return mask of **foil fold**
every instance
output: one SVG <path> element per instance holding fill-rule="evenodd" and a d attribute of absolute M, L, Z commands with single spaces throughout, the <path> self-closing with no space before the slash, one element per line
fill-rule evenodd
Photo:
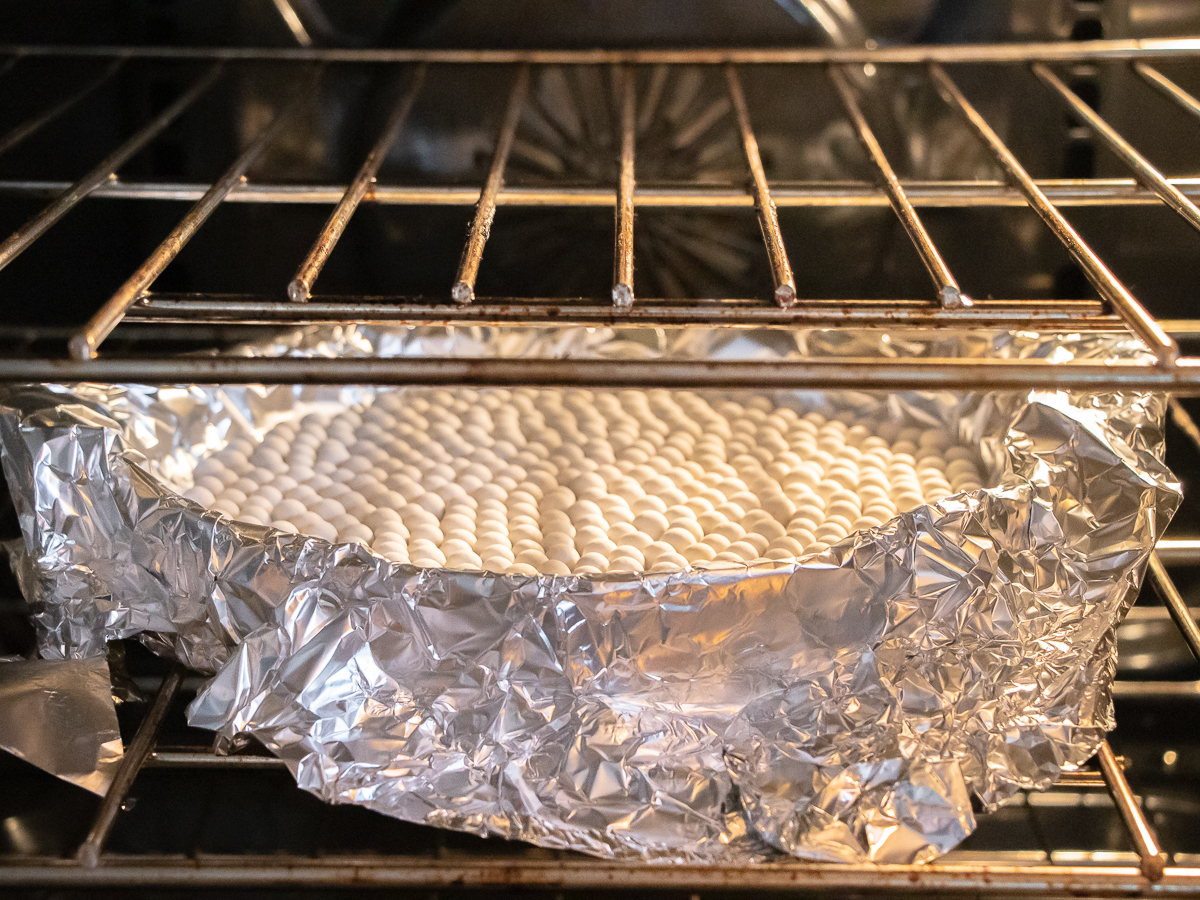
<path fill-rule="evenodd" d="M 330 802 L 355 802 L 402 819 L 606 856 L 682 862 L 746 861 L 782 853 L 821 861 L 927 862 L 973 831 L 972 797 L 987 810 L 1022 788 L 1043 788 L 1089 759 L 1112 722 L 1115 628 L 1136 595 L 1149 553 L 1179 502 L 1179 485 L 1161 460 L 1165 398 L 1150 394 L 777 392 L 777 402 L 951 428 L 979 449 L 991 472 L 990 487 L 917 508 L 795 564 L 637 576 L 506 576 L 394 565 L 364 549 L 238 523 L 179 497 L 197 460 L 240 434 L 259 435 L 282 419 L 371 400 L 384 387 L 34 387 L 4 398 L 0 444 L 25 540 L 19 571 L 46 657 L 68 659 L 101 656 L 108 640 L 135 636 L 213 677 L 188 710 L 191 724 L 215 730 L 224 748 L 251 734 L 287 762 L 299 785 Z M 1041 357 L 1055 361 L 1149 359 L 1144 347 L 1124 335 L 935 334 L 712 329 L 538 329 L 476 328 L 305 329 L 247 353 L 765 358 L 842 355 Z"/>
<path fill-rule="evenodd" d="M 103 796 L 111 785 L 124 754 L 112 693 L 107 659 L 91 658 L 56 660 L 0 659 L 0 748 L 90 792 Z"/>

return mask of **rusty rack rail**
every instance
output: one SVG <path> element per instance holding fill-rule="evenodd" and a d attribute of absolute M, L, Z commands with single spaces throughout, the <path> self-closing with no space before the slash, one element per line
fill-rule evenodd
<path fill-rule="evenodd" d="M 1200 115 L 1200 102 L 1153 67 L 1156 60 L 1200 57 L 1199 39 L 844 50 L 742 50 L 545 52 L 241 50 L 0 46 L 0 65 L 38 56 L 93 56 L 111 61 L 99 77 L 0 139 L 0 152 L 62 114 L 130 59 L 204 59 L 212 64 L 175 102 L 77 182 L 0 181 L 0 193 L 52 197 L 51 203 L 0 246 L 1 269 L 86 197 L 194 202 L 193 208 L 120 290 L 70 339 L 70 358 L 0 356 L 0 382 L 68 380 L 123 381 L 390 383 L 832 387 L 988 387 L 1158 390 L 1200 396 L 1200 357 L 1182 357 L 1173 334 L 1197 336 L 1200 322 L 1157 323 L 1071 226 L 1062 210 L 1078 206 L 1164 205 L 1200 228 L 1200 179 L 1164 177 L 1058 78 L 1052 64 L 1125 60 L 1141 78 L 1190 115 Z M 607 887 L 884 889 L 1038 893 L 1179 893 L 1200 891 L 1200 862 L 1171 864 L 1108 743 L 1101 746 L 1097 769 L 1067 776 L 1068 789 L 1107 788 L 1136 852 L 1108 860 L 1041 853 L 952 854 L 936 864 L 910 867 L 782 863 L 750 867 L 656 867 L 564 857 L 433 860 L 422 857 L 131 857 L 105 853 L 106 840 L 142 767 L 275 767 L 276 760 L 156 748 L 158 729 L 184 678 L 177 668 L 164 679 L 75 858 L 0 857 L 0 886 L 39 885 L 286 886 L 488 885 Z M 634 367 L 602 360 L 338 359 L 118 356 L 101 353 L 106 336 L 123 321 L 151 331 L 172 324 L 264 325 L 359 322 L 720 324 L 829 327 L 1128 328 L 1154 352 L 1148 364 L 1103 365 L 979 360 L 810 360 L 788 363 L 652 361 Z M 562 64 L 611 67 L 620 92 L 619 181 L 606 189 L 505 187 L 505 165 L 528 92 L 531 67 Z M 638 187 L 635 126 L 640 114 L 630 72 L 640 66 L 721 65 L 744 154 L 748 189 Z M 707 303 L 642 298 L 634 292 L 633 212 L 648 207 L 755 208 L 775 286 L 770 297 Z M 931 276 L 930 296 L 911 300 L 815 301 L 799 296 L 775 211 L 782 206 L 891 206 Z M 922 208 L 1030 206 L 1081 266 L 1102 301 L 996 301 L 965 298 L 921 221 Z M 411 67 L 410 80 L 350 186 L 254 184 L 243 177 L 254 159 L 287 128 L 325 68 L 340 61 Z M 461 263 L 443 298 L 325 296 L 316 292 L 321 270 L 355 212 L 364 203 L 476 206 Z M 476 297 L 474 286 L 496 210 L 501 205 L 614 209 L 612 301 Z M 376 184 L 380 162 L 399 135 L 430 68 L 459 62 L 502 67 L 511 87 L 486 183 L 476 188 Z M 764 172 L 738 69 L 763 63 L 823 67 L 873 166 L 878 183 L 771 184 Z M 272 297 L 155 294 L 152 284 L 220 203 L 329 203 L 334 209 L 291 280 Z M 118 169 L 238 63 L 259 58 L 289 62 L 310 73 L 307 80 L 212 185 L 125 182 Z M 945 64 L 1023 64 L 1130 166 L 1129 179 L 1035 180 L 958 88 Z M 866 64 L 920 67 L 946 103 L 977 135 L 1007 178 L 1002 182 L 908 182 L 898 179 L 860 106 L 850 69 Z M 1200 540 L 1167 540 L 1151 561 L 1150 579 L 1199 660 L 1200 632 L 1163 564 L 1200 563 Z M 1171 401 L 1172 421 L 1200 447 L 1200 432 L 1178 401 Z M 1180 692 L 1200 693 L 1200 685 L 1182 684 Z"/>

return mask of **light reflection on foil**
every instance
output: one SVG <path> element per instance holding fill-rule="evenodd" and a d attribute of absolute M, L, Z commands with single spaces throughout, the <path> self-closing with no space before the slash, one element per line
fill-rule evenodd
<path fill-rule="evenodd" d="M 107 640 L 135 635 L 197 669 L 217 673 L 188 711 L 192 724 L 213 729 L 226 747 L 251 734 L 285 760 L 301 786 L 332 802 L 355 802 L 406 820 L 607 855 L 673 862 L 764 859 L 780 851 L 815 860 L 902 863 L 928 860 L 958 844 L 974 827 L 971 796 L 990 809 L 1021 788 L 1042 788 L 1089 759 L 1112 722 L 1110 686 L 1115 669 L 1114 628 L 1136 594 L 1149 552 L 1179 502 L 1179 486 L 1161 461 L 1165 398 L 1140 394 L 793 393 L 801 405 L 954 428 L 991 466 L 993 487 L 918 508 L 798 563 L 749 570 L 628 576 L 534 577 L 424 570 L 385 561 L 363 549 L 236 523 L 178 497 L 197 458 L 240 434 L 259 435 L 282 419 L 373 400 L 373 387 L 80 387 L 14 391 L 1 418 L 4 463 L 26 540 L 20 572 L 46 657 L 96 657 Z M 256 353 L 757 358 L 817 356 L 986 356 L 1105 360 L 1150 358 L 1137 342 L 1118 334 L 1060 336 L 682 329 L 471 328 L 303 329 Z"/>
<path fill-rule="evenodd" d="M 103 796 L 111 785 L 124 754 L 111 691 L 108 660 L 101 658 L 58 660 L 0 659 L 0 748 L 86 790 Z M 19 817 L 3 820 L 11 842 L 19 846 L 24 834 Z"/>

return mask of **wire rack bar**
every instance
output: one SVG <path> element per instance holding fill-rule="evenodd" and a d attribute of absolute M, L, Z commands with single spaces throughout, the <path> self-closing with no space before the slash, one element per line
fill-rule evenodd
<path fill-rule="evenodd" d="M 1154 830 L 1147 820 L 1120 766 L 1107 741 L 1102 741 L 1096 756 L 1104 779 L 1115 804 L 1132 838 L 1139 856 L 1141 873 L 1152 882 L 1159 881 L 1163 878 L 1167 857 L 1161 848 Z"/>
<path fill-rule="evenodd" d="M 1137 61 L 1132 64 L 1134 71 L 1138 74 L 1149 84 L 1169 99 L 1175 102 L 1186 111 L 1200 118 L 1200 101 L 1195 98 L 1172 80 L 1145 62 Z"/>
<path fill-rule="evenodd" d="M 996 181 L 938 182 L 903 180 L 902 185 L 911 204 L 918 208 L 1009 208 L 1029 205 L 1018 190 Z M 1160 198 L 1131 179 L 1048 179 L 1035 182 L 1051 202 L 1060 207 L 1084 207 L 1159 206 Z M 777 207 L 888 207 L 891 203 L 885 191 L 867 182 L 777 183 L 770 184 L 771 196 Z M 634 207 L 752 208 L 755 200 L 743 190 L 708 186 L 662 187 L 642 185 L 634 187 Z M 496 195 L 497 206 L 612 207 L 618 202 L 618 192 L 601 187 L 557 187 L 525 186 L 504 188 Z M 392 205 L 474 206 L 482 191 L 468 186 L 434 185 L 382 185 L 375 183 L 369 186 L 362 202 Z M 241 182 L 231 191 L 224 202 L 335 204 L 346 194 L 346 185 L 288 184 Z M 98 186 L 92 198 L 196 201 L 212 186 L 198 183 L 122 181 L 115 177 Z M 50 180 L 0 180 L 0 193 L 54 196 L 70 188 L 71 182 Z M 1190 198 L 1200 198 L 1200 178 L 1170 178 L 1169 182 Z"/>
<path fill-rule="evenodd" d="M 21 858 L 18 862 L 0 861 L 0 887 L 91 887 L 150 886 L 192 888 L 311 886 L 345 888 L 515 886 L 568 889 L 748 890 L 821 891 L 835 894 L 868 890 L 964 892 L 976 897 L 985 892 L 1003 891 L 1021 896 L 1184 895 L 1200 890 L 1200 868 L 1166 867 L 1162 879 L 1150 884 L 1136 865 L 1090 864 L 1058 865 L 943 862 L 917 866 L 854 864 L 775 863 L 750 866 L 685 865 L 660 866 L 611 861 L 525 859 L 502 856 L 467 859 L 432 860 L 427 857 L 252 855 L 206 855 L 197 859 L 147 855 L 128 861 L 113 859 L 92 870 L 52 857 Z"/>
<path fill-rule="evenodd" d="M 478 201 L 451 294 L 456 303 L 467 304 L 473 301 L 475 284 L 485 244 L 489 236 L 495 213 L 497 196 L 503 185 L 505 167 L 514 142 L 530 83 L 530 69 L 528 65 L 520 65 L 515 76 L 499 137 L 486 182 Z"/>
<path fill-rule="evenodd" d="M 288 0 L 272 0 L 276 10 L 298 44 L 303 47 L 309 47 L 313 46 L 312 38 L 298 14 Z"/>
<path fill-rule="evenodd" d="M 621 146 L 620 173 L 615 212 L 613 305 L 619 310 L 629 310 L 633 304 L 634 255 L 633 257 L 636 129 L 636 83 L 633 70 L 627 67 L 618 70 L 621 89 Z"/>
<path fill-rule="evenodd" d="M 147 768 L 262 770 L 287 770 L 286 762 L 278 757 L 258 755 L 239 755 L 221 756 L 202 750 L 156 750 L 149 755 L 143 766 Z M 1074 772 L 1063 772 L 1053 788 L 1066 790 L 1099 789 L 1105 788 L 1106 784 L 1100 772 L 1091 770 L 1081 770 Z"/>
<path fill-rule="evenodd" d="M 1200 700 L 1200 681 L 1148 681 L 1139 680 L 1135 681 L 1114 681 L 1112 687 L 1113 697 L 1119 699 L 1128 698 L 1164 700 Z"/>
<path fill-rule="evenodd" d="M 669 62 L 722 62 L 753 182 L 752 192 L 697 186 L 637 187 L 634 178 L 636 132 L 641 123 L 631 72 L 620 70 L 621 177 L 615 188 L 503 188 L 504 170 L 528 91 L 529 65 L 551 60 L 524 53 L 510 59 L 443 59 L 418 51 L 419 59 L 381 58 L 381 62 L 500 62 L 521 64 L 484 188 L 377 186 L 378 162 L 397 138 L 421 78 L 396 108 L 350 186 L 247 185 L 242 172 L 211 185 L 125 184 L 106 176 L 89 195 L 194 200 L 209 207 L 92 341 L 72 344 L 77 359 L 0 359 L 0 381 L 132 381 L 603 385 L 618 387 L 789 387 L 874 389 L 1055 387 L 1082 390 L 1161 390 L 1200 396 L 1200 359 L 1185 359 L 1173 366 L 1071 364 L 986 360 L 807 360 L 782 363 L 657 360 L 632 365 L 614 360 L 409 359 L 323 360 L 155 357 L 86 359 L 122 317 L 143 321 L 252 323 L 377 321 L 520 322 L 534 321 L 815 325 L 1114 327 L 1120 321 L 1092 303 L 983 303 L 957 312 L 921 301 L 818 301 L 784 310 L 757 300 L 710 303 L 640 299 L 636 308 L 617 314 L 619 287 L 633 288 L 633 216 L 637 206 L 757 207 L 777 284 L 794 284 L 775 213 L 776 205 L 893 206 L 938 285 L 958 289 L 914 210 L 920 206 L 1033 206 L 1074 254 L 1094 260 L 1093 283 L 1167 364 L 1176 361 L 1177 348 L 1066 223 L 1054 205 L 1160 203 L 1161 184 L 1147 189 L 1133 179 L 1034 182 L 937 65 L 931 73 L 948 103 L 969 120 L 1008 173 L 1012 184 L 900 182 L 871 131 L 844 70 L 829 72 L 882 184 L 770 184 L 765 176 L 737 71 L 737 51 L 709 51 L 720 58 L 697 58 L 692 50 Z M 593 861 L 524 861 L 517 855 L 445 863 L 407 857 L 313 859 L 306 857 L 101 860 L 102 845 L 141 766 L 278 768 L 280 760 L 154 749 L 155 735 L 178 684 L 178 669 L 169 676 L 137 734 L 77 860 L 0 859 L 0 884 L 284 885 L 289 884 L 515 884 L 577 886 L 876 888 L 980 891 L 1000 887 L 1013 893 L 1168 892 L 1200 889 L 1200 869 L 1165 868 L 1166 856 L 1107 743 L 1099 752 L 1100 772 L 1071 773 L 1062 782 L 1069 790 L 1107 786 L 1138 851 L 1109 859 L 1138 865 L 1072 865 L 1085 856 L 1038 851 L 1034 865 L 950 861 L 925 867 L 827 866 L 790 863 L 760 867 L 650 867 Z M 613 207 L 614 211 L 614 304 L 487 297 L 462 308 L 410 298 L 320 297 L 302 304 L 260 299 L 147 295 L 150 285 L 219 203 L 224 202 L 328 202 L 337 206 L 296 278 L 305 300 L 356 207 L 363 202 L 477 205 L 454 294 L 466 283 L 470 301 L 496 206 L 509 204 Z M 1003 50 L 1017 61 L 1200 55 L 1200 41 L 1164 44 L 1105 42 L 1088 56 L 1021 56 L 1030 46 Z M 1200 696 L 1197 684 L 1117 683 L 1120 696 Z M 772 60 L 762 55 L 744 62 L 884 63 L 886 54 L 871 50 L 860 59 L 818 51 L 818 58 Z M 655 60 L 635 52 L 606 59 L 585 52 L 560 61 L 622 65 Z M 1162 543 L 1163 559 L 1200 559 L 1200 540 Z M 337 54 L 227 56 L 224 51 L 198 59 L 334 59 Z M 1200 179 L 1163 180 L 1182 197 L 1200 196 Z M 1158 556 L 1151 559 L 1151 577 L 1161 589 L 1176 592 Z M 692 128 L 709 127 L 728 110 L 722 97 Z M 47 189 L 46 182 L 3 182 L 0 190 L 29 193 Z M 665 85 L 666 67 L 651 72 L 650 89 Z M 266 127 L 273 131 L 290 113 L 290 106 Z M 1177 616 L 1194 653 L 1198 642 Z M 937 55 L 894 62 L 937 62 Z"/>
<path fill-rule="evenodd" d="M 171 668 L 158 691 L 152 704 L 125 753 L 112 783 L 106 793 L 96 817 L 86 838 L 77 851 L 76 858 L 82 866 L 91 869 L 98 865 L 101 853 L 126 796 L 152 749 L 166 714 L 182 682 L 184 670 L 177 662 Z"/>
<path fill-rule="evenodd" d="M 0 383 L 91 381 L 109 383 L 401 384 L 639 388 L 801 389 L 906 390 L 1042 389 L 1093 391 L 1167 391 L 1186 396 L 1200 396 L 1200 360 L 1184 360 L 1185 365 L 1167 368 L 1126 363 L 1099 365 L 1088 363 L 1055 364 L 1004 360 L 924 358 L 900 361 L 875 358 L 817 359 L 774 361 L 639 360 L 636 366 L 622 360 L 481 358 L 323 358 L 200 356 L 105 357 L 89 360 L 0 357 Z"/>
<path fill-rule="evenodd" d="M 103 160 L 85 176 L 65 190 L 51 203 L 0 244 L 0 269 L 4 268 L 72 209 L 79 202 L 115 177 L 119 168 L 146 146 L 208 90 L 221 73 L 225 63 L 217 61 L 179 97 Z"/>
<path fill-rule="evenodd" d="M 150 754 L 145 763 L 146 768 L 188 768 L 211 769 L 286 769 L 285 760 L 274 756 L 242 755 L 219 756 L 211 752 L 200 751 L 156 750 Z"/>
<path fill-rule="evenodd" d="M 217 208 L 233 186 L 241 181 L 245 172 L 261 154 L 289 119 L 308 102 L 321 74 L 321 68 L 317 68 L 299 87 L 288 102 L 261 131 L 218 181 L 213 184 L 200 200 L 151 255 L 69 342 L 69 351 L 74 359 L 87 360 L 94 356 L 99 345 L 122 319 L 126 311 L 158 277 Z"/>
<path fill-rule="evenodd" d="M 1200 231 L 1200 210 L 1140 153 L 1073 91 L 1044 63 L 1039 62 L 1032 65 L 1033 73 L 1056 94 L 1078 118 L 1085 122 L 1123 162 L 1131 168 L 1140 182 L 1153 191 L 1193 227 Z"/>
<path fill-rule="evenodd" d="M 1166 549 L 1167 541 L 1159 541 L 1160 551 L 1150 553 L 1149 571 L 1155 590 L 1167 609 L 1193 655 L 1200 661 L 1200 628 L 1166 569 L 1160 556 Z M 1200 430 L 1188 412 L 1175 397 L 1170 397 L 1168 407 L 1171 420 L 1192 443 L 1195 448 L 1200 452 Z M 1174 561 L 1200 562 L 1200 541 L 1174 541 Z"/>
<path fill-rule="evenodd" d="M 322 269 L 345 230 L 352 216 L 374 182 L 380 166 L 400 134 L 423 84 L 427 67 L 421 63 L 414 71 L 409 89 L 399 97 L 386 122 L 382 132 L 353 180 L 334 209 L 306 258 L 288 286 L 288 295 L 295 302 L 306 302 Z"/>
<path fill-rule="evenodd" d="M 756 138 L 752 129 L 748 109 L 737 70 L 733 65 L 727 65 L 725 71 L 730 99 L 733 105 L 745 155 L 752 179 L 754 201 L 770 264 L 775 285 L 774 296 L 776 302 L 782 309 L 791 306 L 796 300 L 795 282 L 778 221 L 778 217 L 761 159 Z"/>
<path fill-rule="evenodd" d="M 1187 411 L 1175 397 L 1170 397 L 1168 403 L 1169 416 L 1171 420 L 1192 442 L 1195 447 L 1200 451 L 1200 429 Z"/>
<path fill-rule="evenodd" d="M 825 69 L 855 130 L 858 139 L 874 166 L 893 209 L 911 240 L 933 282 L 941 307 L 948 309 L 958 309 L 970 304 L 970 300 L 965 298 L 908 198 L 901 183 L 869 125 L 843 67 L 832 65 Z"/>
<path fill-rule="evenodd" d="M 1200 564 L 1200 539 L 1182 538 L 1164 538 L 1159 541 L 1156 548 L 1156 553 L 1164 564 L 1177 565 L 1193 565 Z"/>
<path fill-rule="evenodd" d="M 0 155 L 10 150 L 65 113 L 105 84 L 122 69 L 127 59 L 127 54 L 121 54 L 102 71 L 68 96 L 13 128 L 0 138 Z"/>
<path fill-rule="evenodd" d="M 998 163 L 1025 196 L 1029 203 L 1077 261 L 1097 290 L 1129 324 L 1134 333 L 1149 345 L 1164 366 L 1172 366 L 1179 357 L 1179 347 L 1162 329 L 1144 308 L 1106 266 L 1040 190 L 1012 152 L 961 92 L 941 66 L 935 63 L 930 65 L 929 74 L 944 100 L 961 115 L 990 150 Z"/>
<path fill-rule="evenodd" d="M 1054 62 L 1101 60 L 1127 60 L 1152 57 L 1182 58 L 1200 55 L 1200 37 L 938 45 L 910 45 L 867 48 L 738 48 L 527 50 L 390 48 L 386 49 L 206 47 L 12 44 L 0 45 L 0 54 L 61 57 L 107 57 L 117 55 L 158 59 L 274 60 L 389 63 L 412 62 L 513 65 L 518 63 L 572 65 L 599 64 L 815 64 L 838 63 L 914 64 L 970 64 L 1025 63 L 1038 60 Z"/>
<path fill-rule="evenodd" d="M 645 298 L 617 316 L 611 305 L 581 299 L 479 298 L 469 306 L 459 307 L 418 297 L 320 296 L 301 306 L 263 296 L 149 294 L 128 310 L 125 322 L 202 322 L 244 325 L 269 324 L 342 324 L 375 322 L 476 323 L 535 323 L 683 325 L 687 324 L 816 327 L 951 327 L 1108 330 L 1125 328 L 1121 319 L 1105 313 L 1096 301 L 976 301 L 974 306 L 951 312 L 918 299 L 810 301 L 786 310 L 752 299 L 700 302 Z M 1200 329 L 1200 321 L 1176 321 L 1176 327 Z"/>
<path fill-rule="evenodd" d="M 1200 629 L 1157 553 L 1152 553 L 1149 562 L 1149 570 L 1155 590 L 1167 608 L 1173 620 L 1181 632 L 1193 656 L 1200 661 Z"/>

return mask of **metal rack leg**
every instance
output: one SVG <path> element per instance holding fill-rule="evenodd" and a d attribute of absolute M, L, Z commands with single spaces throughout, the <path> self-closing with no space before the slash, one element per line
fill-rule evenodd
<path fill-rule="evenodd" d="M 913 243 L 934 284 L 941 306 L 948 309 L 956 309 L 971 305 L 970 301 L 961 291 L 921 221 L 867 121 L 843 67 L 831 64 L 827 69 L 827 73 L 841 100 L 860 142 L 874 165 L 893 208 Z"/>
<path fill-rule="evenodd" d="M 307 301 L 317 278 L 360 203 L 375 180 L 376 175 L 389 150 L 399 136 L 421 89 L 426 73 L 426 64 L 421 64 L 416 69 L 410 87 L 399 99 L 393 109 L 378 140 L 363 163 L 355 178 L 330 216 L 313 246 L 288 287 L 288 294 L 291 300 L 298 302 Z"/>
<path fill-rule="evenodd" d="M 734 107 L 745 154 L 751 175 L 757 212 L 772 271 L 775 286 L 774 297 L 780 307 L 787 308 L 796 301 L 796 289 L 793 274 L 781 233 L 775 204 L 771 198 L 769 186 L 754 133 L 750 122 L 748 108 L 737 71 L 731 63 L 725 68 L 730 98 Z"/>
<path fill-rule="evenodd" d="M 633 247 L 634 235 L 635 146 L 636 142 L 636 99 L 634 74 L 631 68 L 625 67 L 620 70 L 621 78 L 621 165 L 615 221 L 613 306 L 624 311 L 632 307 L 634 299 L 633 287 L 634 267 Z"/>
<path fill-rule="evenodd" d="M 476 207 L 451 295 L 455 303 L 466 304 L 474 301 L 474 288 L 484 250 L 495 214 L 497 197 L 503 185 L 505 167 L 513 145 L 528 91 L 530 79 L 530 66 L 523 63 L 518 69 L 511 91 L 497 146 L 494 153 L 487 180 Z"/>
<path fill-rule="evenodd" d="M 1170 418 L 1174 423 L 1193 443 L 1200 452 L 1200 430 L 1190 415 L 1175 396 L 1168 400 Z"/>
<path fill-rule="evenodd" d="M 1131 836 L 1140 859 L 1140 870 L 1149 881 L 1158 881 L 1162 879 L 1167 860 L 1165 852 L 1161 848 L 1154 830 L 1145 817 L 1120 766 L 1107 741 L 1103 741 L 1098 749 L 1097 756 L 1106 785 Z"/>
<path fill-rule="evenodd" d="M 82 866 L 95 867 L 127 794 L 153 748 L 164 718 L 181 684 L 184 673 L 183 667 L 177 663 L 171 668 L 123 758 L 113 781 L 103 800 L 95 820 L 86 838 L 77 851 L 77 858 Z"/>

